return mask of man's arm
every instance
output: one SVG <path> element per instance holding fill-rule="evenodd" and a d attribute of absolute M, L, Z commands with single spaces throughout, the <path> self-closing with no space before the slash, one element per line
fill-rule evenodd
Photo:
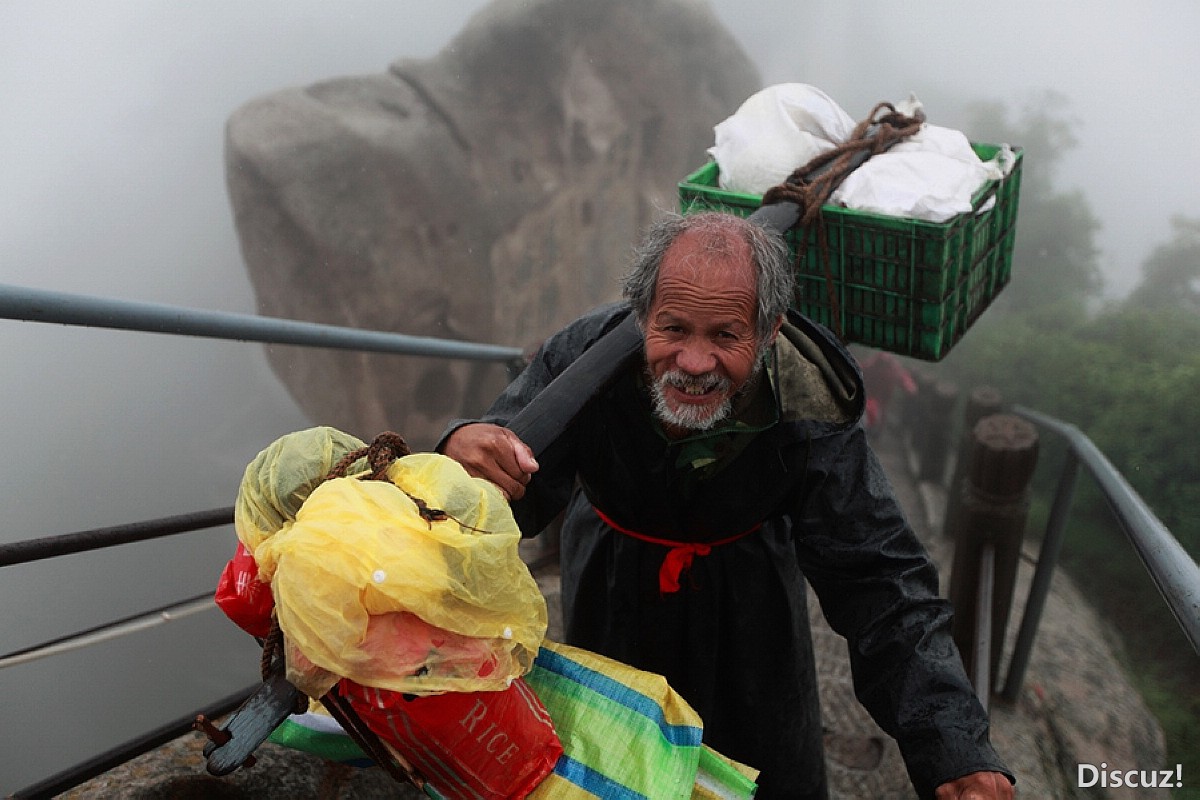
<path fill-rule="evenodd" d="M 538 470 L 537 453 L 548 449 L 564 436 L 583 407 L 642 350 L 642 336 L 634 319 L 627 315 L 616 325 L 611 324 L 620 317 L 610 305 L 607 311 L 584 318 L 574 326 L 570 326 L 543 346 L 527 370 L 495 405 L 517 410 L 509 414 L 503 427 L 493 424 L 465 425 L 454 430 L 442 442 L 441 451 L 461 462 L 471 475 L 488 479 L 497 484 L 510 500 L 521 499 L 533 473 Z M 603 335 L 597 340 L 581 332 L 587 329 L 589 320 L 597 322 Z M 569 365 L 559 371 L 553 364 L 554 359 L 570 358 Z"/>
<path fill-rule="evenodd" d="M 483 417 L 476 419 L 460 419 L 450 422 L 435 450 L 461 462 L 469 474 L 491 480 L 514 501 L 513 510 L 522 531 L 528 536 L 535 535 L 565 507 L 574 481 L 574 463 L 569 431 L 536 455 L 507 425 L 581 355 L 629 316 L 627 304 L 614 304 L 596 309 L 547 339 L 521 374 L 502 392 Z"/>
<path fill-rule="evenodd" d="M 939 594 L 935 567 L 905 519 L 880 464 L 870 450 L 859 428 L 845 435 L 839 447 L 830 441 L 812 464 L 822 479 L 796 516 L 796 551 L 831 626 L 847 640 L 857 696 L 879 725 L 898 742 L 915 789 L 922 798 L 972 797 L 976 779 L 962 776 L 1009 773 L 992 748 L 988 735 L 988 719 L 966 676 L 949 631 L 951 608 Z"/>

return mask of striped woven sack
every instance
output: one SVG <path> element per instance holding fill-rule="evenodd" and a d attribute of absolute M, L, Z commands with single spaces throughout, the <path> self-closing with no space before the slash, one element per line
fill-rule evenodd
<path fill-rule="evenodd" d="M 751 798 L 755 792 L 754 771 L 715 754 L 702 744 L 702 722 L 693 709 L 669 687 L 664 678 L 581 649 L 545 641 L 526 680 L 548 710 L 565 751 L 552 771 L 530 795 L 531 800 L 610 800 L 687 800 L 691 798 Z"/>
<path fill-rule="evenodd" d="M 693 800 L 748 800 L 754 796 L 756 771 L 718 754 L 701 743 L 702 730 L 700 718 L 660 677 L 583 650 L 545 641 L 532 670 L 525 678 L 549 713 L 564 750 L 550 774 L 529 794 L 529 800 L 553 800 L 689 798 Z M 352 740 L 336 727 L 336 722 L 324 716 L 324 725 L 302 724 L 299 717 L 291 717 L 272 735 L 271 741 L 345 763 L 362 763 L 365 757 Z M 432 797 L 440 797 L 430 786 L 425 791 Z"/>
<path fill-rule="evenodd" d="M 758 771 L 727 758 L 704 746 L 701 751 L 695 784 L 690 800 L 747 800 L 753 797 L 756 790 L 755 780 Z"/>

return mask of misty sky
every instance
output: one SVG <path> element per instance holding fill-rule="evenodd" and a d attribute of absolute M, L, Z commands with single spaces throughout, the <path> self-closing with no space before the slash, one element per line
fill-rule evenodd
<path fill-rule="evenodd" d="M 222 141 L 224 122 L 236 107 L 260 94 L 337 76 L 382 72 L 395 57 L 431 57 L 484 2 L 480 0 L 207 0 L 195 3 L 140 0 L 0 0 L 0 283 L 242 312 L 255 308 L 236 242 L 223 180 Z M 759 65 L 764 83 L 809 82 L 828 92 L 857 120 L 878 101 L 920 95 L 933 122 L 945 121 L 971 100 L 999 101 L 1016 109 L 1051 89 L 1066 98 L 1081 142 L 1059 174 L 1059 189 L 1079 188 L 1102 222 L 1102 260 L 1115 295 L 1128 290 L 1144 257 L 1170 237 L 1170 214 L 1200 215 L 1194 186 L 1200 157 L 1191 137 L 1194 87 L 1200 68 L 1200 7 L 1192 0 L 1072 3 L 882 2 L 712 0 L 712 7 Z M 244 465 L 273 438 L 309 424 L 270 373 L 258 347 L 0 320 L 0 496 L 4 505 L 0 542 L 231 504 Z M 86 614 L 156 597 L 167 587 L 192 592 L 209 584 L 202 570 L 187 587 L 163 572 L 170 555 L 143 577 L 103 579 L 98 594 L 55 588 L 53 604 L 34 593 L 48 583 L 78 588 L 95 567 L 65 565 L 51 577 L 3 575 L 0 596 L 9 625 L 0 627 L 0 652 L 31 623 L 87 624 Z M 233 546 L 227 541 L 187 556 L 216 566 Z M 0 735 L 9 766 L 30 764 Z M 20 787 L 11 783 L 0 758 L 0 793 Z M 80 596 L 73 612 L 66 598 Z"/>

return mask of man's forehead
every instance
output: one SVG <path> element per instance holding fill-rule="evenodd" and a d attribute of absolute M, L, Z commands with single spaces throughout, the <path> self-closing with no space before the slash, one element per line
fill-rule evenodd
<path fill-rule="evenodd" d="M 702 230 L 687 230 L 677 238 L 665 252 L 659 275 L 659 282 L 677 280 L 709 284 L 716 282 L 754 287 L 755 280 L 751 248 L 745 240 L 731 231 Z"/>

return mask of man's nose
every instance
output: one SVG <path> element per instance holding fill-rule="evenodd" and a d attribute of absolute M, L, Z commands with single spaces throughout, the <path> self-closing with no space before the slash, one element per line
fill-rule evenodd
<path fill-rule="evenodd" d="M 692 339 L 683 344 L 676 356 L 676 367 L 689 375 L 698 375 L 713 371 L 717 365 L 717 360 L 712 347 L 702 340 Z"/>

